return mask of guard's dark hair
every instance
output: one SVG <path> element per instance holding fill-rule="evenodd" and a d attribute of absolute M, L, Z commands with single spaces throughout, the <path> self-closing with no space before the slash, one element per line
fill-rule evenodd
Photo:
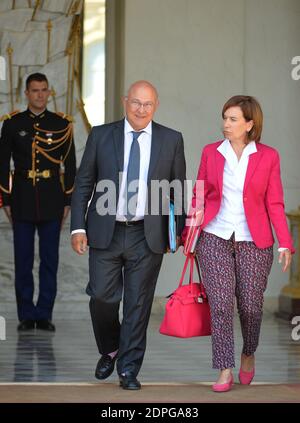
<path fill-rule="evenodd" d="M 45 74 L 39 73 L 34 73 L 30 75 L 29 75 L 26 80 L 26 90 L 30 89 L 29 88 L 30 83 L 33 81 L 43 82 L 44 81 L 49 85 L 48 79 L 47 78 Z"/>

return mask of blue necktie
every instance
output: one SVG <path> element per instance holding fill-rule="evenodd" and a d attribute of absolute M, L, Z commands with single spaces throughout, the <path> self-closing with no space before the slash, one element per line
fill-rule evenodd
<path fill-rule="evenodd" d="M 127 212 L 126 216 L 128 220 L 131 220 L 136 214 L 138 188 L 137 186 L 135 191 L 132 191 L 132 186 L 130 192 L 128 189 L 132 181 L 139 181 L 140 159 L 140 149 L 138 141 L 138 137 L 140 136 L 143 131 L 137 132 L 132 131 L 133 136 L 133 140 L 131 146 L 129 159 L 127 173 Z M 136 195 L 136 200 L 134 206 L 132 203 L 131 198 Z M 130 210 L 129 207 L 129 201 L 130 203 Z"/>

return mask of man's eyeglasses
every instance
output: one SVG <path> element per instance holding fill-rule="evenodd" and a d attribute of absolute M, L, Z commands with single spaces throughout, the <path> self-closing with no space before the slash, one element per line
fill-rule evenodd
<path fill-rule="evenodd" d="M 146 112 L 148 112 L 152 111 L 153 107 L 154 107 L 154 103 L 150 102 L 142 103 L 140 101 L 136 100 L 126 100 L 129 102 L 131 109 L 135 111 L 140 109 L 143 107 Z"/>

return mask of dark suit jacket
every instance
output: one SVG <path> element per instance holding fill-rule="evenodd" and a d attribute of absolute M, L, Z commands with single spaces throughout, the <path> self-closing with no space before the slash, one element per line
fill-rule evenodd
<path fill-rule="evenodd" d="M 70 122 L 57 114 L 46 110 L 39 115 L 34 115 L 28 108 L 25 112 L 16 114 L 4 122 L 1 133 L 0 142 L 0 188 L 3 192 L 4 205 L 11 206 L 12 215 L 14 220 L 34 222 L 46 221 L 63 218 L 64 206 L 70 205 L 76 170 L 75 146 L 71 135 L 64 140 L 59 141 L 67 132 Z M 36 171 L 50 170 L 52 174 L 50 178 L 37 178 L 34 186 L 33 180 L 28 178 L 28 171 L 33 169 L 34 162 Z M 9 189 L 10 161 L 12 156 L 15 169 L 11 193 Z M 39 144 L 41 150 L 32 150 L 32 141 L 35 136 L 39 136 Z M 64 184 L 60 177 L 60 166 L 59 161 L 64 157 Z"/>
<path fill-rule="evenodd" d="M 89 245 L 94 248 L 104 249 L 108 247 L 112 239 L 116 216 L 116 210 L 119 194 L 119 173 L 123 171 L 124 153 L 124 119 L 117 122 L 94 127 L 89 135 L 80 167 L 75 182 L 75 187 L 72 197 L 71 220 L 71 231 L 78 229 L 86 229 Z M 152 203 L 150 185 L 152 180 L 166 180 L 170 182 L 177 179 L 181 182 L 183 194 L 183 186 L 186 176 L 186 168 L 182 134 L 152 121 L 152 135 L 151 152 L 148 176 L 148 206 L 149 214 L 145 214 L 144 223 L 145 236 L 150 249 L 156 253 L 165 253 L 168 243 L 168 216 L 162 214 L 162 204 L 160 206 L 158 215 L 150 215 Z M 97 211 L 97 202 L 105 193 L 97 191 L 96 186 L 98 181 L 108 180 L 113 182 L 116 188 L 116 202 L 114 212 L 100 216 Z M 177 233 L 180 234 L 184 226 L 184 214 L 177 218 Z M 183 195 L 175 196 L 178 205 L 178 198 L 180 198 L 183 213 Z M 162 199 L 162 203 L 168 201 L 165 194 Z"/>

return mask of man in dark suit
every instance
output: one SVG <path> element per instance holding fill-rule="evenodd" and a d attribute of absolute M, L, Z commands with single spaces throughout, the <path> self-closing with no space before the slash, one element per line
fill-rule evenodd
<path fill-rule="evenodd" d="M 44 74 L 36 73 L 29 76 L 26 81 L 26 94 L 28 101 L 28 109 L 22 112 L 14 112 L 3 117 L 4 123 L 2 129 L 0 141 L 0 190 L 2 191 L 4 210 L 13 226 L 15 267 L 15 285 L 19 323 L 18 327 L 19 332 L 36 328 L 49 331 L 54 331 L 55 327 L 51 320 L 57 288 L 57 276 L 60 232 L 63 223 L 69 213 L 71 198 L 76 171 L 75 152 L 71 122 L 61 114 L 48 111 L 46 107 L 50 92 L 47 78 Z M 40 263 L 39 272 L 39 293 L 37 303 L 33 303 L 34 287 L 33 273 L 35 231 L 39 232 L 39 242 Z M 14 164 L 13 178 L 10 170 L 10 163 L 12 157 Z"/>
<path fill-rule="evenodd" d="M 160 200 L 151 188 L 151 184 L 163 181 L 172 182 L 177 181 L 171 194 L 175 199 L 177 211 L 177 236 L 181 234 L 184 223 L 182 188 L 185 180 L 186 170 L 182 135 L 178 132 L 158 124 L 152 120 L 158 105 L 158 97 L 156 89 L 147 81 L 138 81 L 132 85 L 123 101 L 125 112 L 125 119 L 93 128 L 88 140 L 75 183 L 71 209 L 72 248 L 79 254 L 84 254 L 89 243 L 89 281 L 86 292 L 90 297 L 90 309 L 95 337 L 101 357 L 97 365 L 95 375 L 99 379 L 105 379 L 113 372 L 116 359 L 120 385 L 124 389 L 140 389 L 141 385 L 137 379 L 137 375 L 141 367 L 146 347 L 146 331 L 148 324 L 157 280 L 161 266 L 163 255 L 168 249 L 168 216 L 164 214 L 163 208 L 169 200 L 167 194 L 162 194 Z M 123 294 L 123 320 L 119 323 L 119 305 Z"/>

